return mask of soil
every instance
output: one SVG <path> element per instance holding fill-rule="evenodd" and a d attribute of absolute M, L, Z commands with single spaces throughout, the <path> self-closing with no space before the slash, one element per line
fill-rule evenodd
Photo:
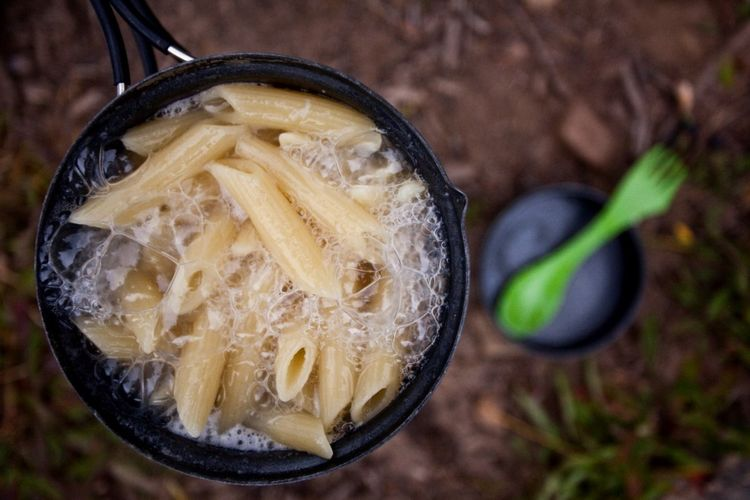
<path fill-rule="evenodd" d="M 397 105 L 417 126 L 440 157 L 450 178 L 470 196 L 468 226 L 474 277 L 485 230 L 498 212 L 527 190 L 557 182 L 583 182 L 610 191 L 633 157 L 654 142 L 666 137 L 680 115 L 679 103 L 718 127 L 732 124 L 727 147 L 735 147 L 748 130 L 747 119 L 735 116 L 750 109 L 747 95 L 716 94 L 711 70 L 731 37 L 742 28 L 734 13 L 739 3 L 727 0 L 610 0 L 442 1 L 370 0 L 361 3 L 329 0 L 287 2 L 214 0 L 189 2 L 166 0 L 151 3 L 163 22 L 182 44 L 198 55 L 246 51 L 285 53 L 315 60 L 349 73 Z M 506 414 L 516 412 L 513 400 L 520 387 L 542 397 L 549 394 L 551 371 L 575 363 L 540 359 L 521 350 L 500 337 L 473 294 L 462 340 L 444 379 L 424 409 L 402 432 L 363 460 L 321 478 L 289 486 L 249 489 L 167 474 L 135 476 L 113 464 L 110 480 L 96 486 L 105 494 L 128 499 L 146 491 L 158 497 L 242 498 L 514 498 L 525 497 L 541 477 L 514 445 L 516 441 L 504 423 Z M 88 121 L 113 95 L 106 51 L 95 17 L 85 2 L 57 0 L 41 3 L 8 0 L 0 7 L 5 28 L 1 44 L 0 99 L 15 137 L 38 154 L 51 171 Z M 602 366 L 627 377 L 627 370 L 638 370 L 639 362 L 631 330 L 596 356 Z M 668 314 L 670 303 L 661 287 L 650 288 L 640 314 Z M 664 250 L 649 247 L 651 281 L 676 264 Z M 645 226 L 647 243 L 670 227 L 665 223 Z M 677 215 L 690 204 L 689 193 L 678 200 Z M 151 482 L 151 490 L 132 486 L 133 481 Z M 750 43 L 737 53 L 750 54 Z M 141 76 L 133 60 L 133 75 Z M 172 63 L 162 55 L 161 66 Z"/>

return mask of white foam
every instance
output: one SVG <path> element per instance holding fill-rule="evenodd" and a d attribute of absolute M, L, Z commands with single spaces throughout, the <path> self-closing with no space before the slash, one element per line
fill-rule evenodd
<path fill-rule="evenodd" d="M 212 329 L 227 325 L 230 350 L 239 339 L 247 339 L 245 325 L 253 318 L 255 346 L 261 352 L 255 380 L 265 410 L 300 411 L 305 407 L 303 400 L 282 404 L 274 395 L 273 364 L 277 336 L 283 325 L 293 319 L 311 325 L 310 336 L 337 335 L 354 367 L 360 365 L 364 353 L 373 346 L 389 349 L 402 364 L 404 377 L 410 377 L 436 336 L 444 298 L 446 254 L 441 220 L 423 182 L 386 140 L 379 150 L 365 158 L 358 154 L 356 146 L 338 147 L 329 138 L 316 138 L 289 146 L 287 152 L 315 175 L 345 192 L 362 191 L 367 201 L 371 190 L 379 191 L 371 210 L 389 235 L 386 241 L 368 240 L 373 251 L 383 256 L 384 263 L 371 273 L 376 280 L 363 290 L 355 290 L 354 281 L 347 283 L 344 296 L 338 302 L 307 295 L 296 289 L 281 272 L 264 247 L 241 259 L 231 258 L 229 245 L 222 265 L 210 264 L 220 275 L 207 321 Z M 118 315 L 116 294 L 130 268 L 141 265 L 140 257 L 143 244 L 177 262 L 189 244 L 208 224 L 207 212 L 222 204 L 239 225 L 248 218 L 243 209 L 208 176 L 202 181 L 189 181 L 164 191 L 165 203 L 142 214 L 135 224 L 99 239 L 84 231 L 68 238 L 56 256 L 62 268 L 80 265 L 62 284 L 69 289 L 73 315 L 87 315 L 107 325 Z M 367 274 L 358 269 L 358 259 L 346 253 L 347 248 L 309 219 L 311 230 L 341 280 L 361 278 Z M 215 411 L 200 439 L 217 445 L 256 451 L 274 446 L 266 437 L 242 426 L 218 435 Z M 168 341 L 166 349 L 133 361 L 137 364 L 149 361 L 170 363 L 185 344 L 196 338 L 179 330 L 188 317 L 162 307 L 161 323 Z M 177 116 L 196 107 L 197 99 L 192 98 L 175 103 L 156 115 L 160 117 Z M 377 310 L 367 310 L 368 292 L 386 283 L 390 285 Z M 160 291 L 170 287 L 169 277 L 158 273 L 155 278 Z M 168 427 L 178 434 L 186 435 L 175 413 Z M 318 328 L 328 322 L 342 326 L 337 329 Z M 146 392 L 154 391 L 157 384 L 143 383 Z M 268 277 L 272 283 L 261 290 L 260 281 Z M 342 421 L 337 427 L 350 428 L 352 422 Z"/>
<path fill-rule="evenodd" d="M 195 439 L 199 441 L 222 447 L 231 448 L 246 451 L 258 451 L 281 450 L 288 448 L 273 441 L 264 434 L 247 427 L 239 424 L 227 430 L 223 433 L 218 433 L 218 423 L 220 412 L 214 411 L 209 417 L 207 424 L 201 435 L 195 438 L 189 435 L 180 422 L 178 418 L 172 418 L 167 426 L 169 430 L 179 435 Z"/>

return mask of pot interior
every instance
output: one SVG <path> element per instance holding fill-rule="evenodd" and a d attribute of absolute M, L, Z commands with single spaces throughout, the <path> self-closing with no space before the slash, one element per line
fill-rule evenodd
<path fill-rule="evenodd" d="M 77 392 L 98 418 L 118 436 L 142 453 L 161 463 L 187 473 L 211 479 L 248 484 L 267 484 L 293 481 L 311 477 L 341 466 L 362 456 L 381 444 L 412 418 L 425 402 L 445 370 L 458 340 L 465 312 L 468 292 L 468 262 L 463 220 L 466 199 L 448 180 L 438 161 L 422 137 L 397 110 L 360 83 L 332 69 L 302 60 L 274 55 L 243 54 L 200 59 L 165 70 L 132 87 L 104 108 L 89 124 L 63 160 L 52 182 L 45 201 L 38 231 L 36 255 L 38 300 L 48 339 L 62 369 Z M 97 178 L 98 157 L 101 146 L 115 143 L 125 130 L 147 119 L 164 106 L 218 84 L 243 81 L 267 84 L 320 94 L 342 102 L 369 116 L 426 182 L 442 219 L 449 261 L 445 304 L 443 308 L 440 329 L 422 364 L 388 408 L 333 444 L 334 457 L 327 461 L 305 453 L 294 451 L 249 452 L 215 446 L 176 435 L 165 428 L 162 416 L 114 393 L 112 380 L 102 365 L 98 350 L 75 328 L 63 305 L 65 293 L 51 274 L 49 243 L 74 209 L 82 204 L 91 190 L 91 180 Z"/>

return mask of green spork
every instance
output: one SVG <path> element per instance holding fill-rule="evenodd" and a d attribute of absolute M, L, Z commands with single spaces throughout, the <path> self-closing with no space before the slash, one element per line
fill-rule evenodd
<path fill-rule="evenodd" d="M 644 154 L 630 169 L 605 207 L 586 227 L 550 254 L 522 269 L 514 275 L 499 297 L 495 310 L 496 320 L 513 338 L 523 338 L 539 330 L 553 319 L 561 307 L 569 282 L 579 267 L 596 251 L 625 230 L 646 218 L 666 212 L 680 186 L 687 177 L 687 172 L 677 156 L 665 148 L 657 145 Z"/>

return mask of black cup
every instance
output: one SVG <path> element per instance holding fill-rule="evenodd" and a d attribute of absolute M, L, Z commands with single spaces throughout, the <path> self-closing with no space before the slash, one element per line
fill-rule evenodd
<path fill-rule="evenodd" d="M 555 357 L 584 355 L 609 343 L 631 323 L 643 293 L 645 270 L 642 246 L 635 230 L 631 229 L 624 232 L 592 255 L 575 274 L 570 283 L 560 311 L 550 323 L 519 342 L 523 347 L 533 352 Z M 513 275 L 522 268 L 553 251 L 584 227 L 603 207 L 607 198 L 604 194 L 589 187 L 575 184 L 564 184 L 542 188 L 518 199 L 493 222 L 486 236 L 480 263 L 480 292 L 482 301 L 494 320 L 496 304 Z M 517 340 L 503 332 L 511 340 Z"/>
<path fill-rule="evenodd" d="M 270 484 L 297 481 L 325 473 L 360 458 L 382 444 L 414 417 L 433 391 L 446 368 L 458 341 L 466 310 L 468 290 L 468 256 L 463 219 L 467 198 L 451 184 L 439 162 L 421 135 L 397 110 L 361 83 L 331 68 L 296 58 L 264 54 L 237 54 L 201 59 L 178 65 L 156 74 L 135 85 L 111 102 L 90 122 L 64 158 L 53 179 L 44 203 L 36 242 L 36 268 L 38 301 L 48 341 L 65 375 L 88 407 L 109 429 L 141 453 L 163 464 L 192 475 L 228 482 L 248 484 Z M 99 353 L 71 321 L 64 295 L 50 270 L 50 241 L 75 208 L 81 205 L 89 193 L 89 181 L 97 176 L 95 161 L 78 161 L 87 151 L 95 155 L 101 145 L 115 141 L 129 128 L 144 121 L 164 106 L 218 84 L 243 81 L 261 83 L 323 95 L 346 104 L 370 117 L 425 181 L 442 218 L 448 257 L 447 295 L 436 340 L 412 379 L 385 410 L 333 444 L 334 457 L 326 460 L 298 451 L 246 452 L 198 442 L 167 431 L 158 414 L 114 395 L 114 383 L 108 376 L 94 376 L 101 364 Z"/>

